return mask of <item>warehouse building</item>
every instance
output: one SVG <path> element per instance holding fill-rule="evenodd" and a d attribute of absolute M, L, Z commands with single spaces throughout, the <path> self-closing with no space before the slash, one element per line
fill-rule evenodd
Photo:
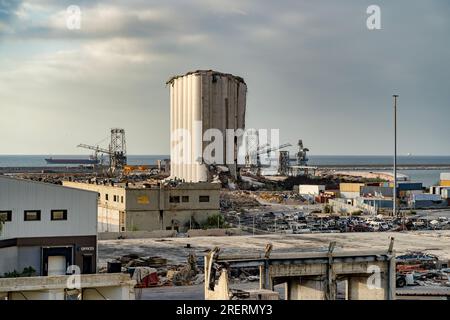
<path fill-rule="evenodd" d="M 443 199 L 440 195 L 430 194 L 413 194 L 410 199 L 409 203 L 409 207 L 417 209 L 423 208 L 421 209 L 430 208 L 440 208 L 447 207 L 448 203 L 447 201 Z"/>
<path fill-rule="evenodd" d="M 15 271 L 20 272 L 25 268 L 31 267 L 35 270 L 37 275 L 45 276 L 66 274 L 68 267 L 75 265 L 79 267 L 81 273 L 95 273 L 97 256 L 97 193 L 69 188 L 57 185 L 0 176 L 0 216 L 1 220 L 0 243 L 0 275 Z"/>
<path fill-rule="evenodd" d="M 191 228 L 197 228 L 206 221 L 208 217 L 220 213 L 220 183 L 168 183 L 156 185 L 123 183 L 110 185 L 104 184 L 73 182 L 65 181 L 62 185 L 86 190 L 95 191 L 98 195 L 98 232 L 107 232 L 151 231 L 160 230 L 174 230 L 183 232 Z"/>

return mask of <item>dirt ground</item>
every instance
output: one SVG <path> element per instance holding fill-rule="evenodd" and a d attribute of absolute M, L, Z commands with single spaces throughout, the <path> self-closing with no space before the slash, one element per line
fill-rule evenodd
<path fill-rule="evenodd" d="M 223 254 L 250 253 L 263 253 L 266 243 L 273 243 L 273 252 L 316 251 L 326 250 L 330 241 L 337 241 L 336 250 L 358 250 L 387 249 L 389 244 L 389 237 L 395 237 L 395 243 L 394 248 L 398 255 L 411 251 L 421 251 L 437 255 L 441 259 L 450 259 L 450 230 L 440 231 L 379 232 L 353 233 L 332 233 L 293 235 L 273 235 L 209 237 L 149 239 L 101 240 L 98 244 L 99 266 L 106 266 L 106 262 L 126 254 L 134 253 L 144 256 L 158 256 L 168 259 L 168 264 L 185 264 L 189 252 L 195 252 L 198 257 L 202 257 L 206 251 L 218 245 L 221 249 Z M 186 245 L 190 243 L 190 249 Z"/>

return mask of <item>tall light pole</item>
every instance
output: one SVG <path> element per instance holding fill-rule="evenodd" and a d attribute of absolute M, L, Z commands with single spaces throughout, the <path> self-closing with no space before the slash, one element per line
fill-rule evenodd
<path fill-rule="evenodd" d="M 393 215 L 397 217 L 397 101 L 398 95 L 393 95 L 394 101 L 394 177 L 393 198 Z"/>

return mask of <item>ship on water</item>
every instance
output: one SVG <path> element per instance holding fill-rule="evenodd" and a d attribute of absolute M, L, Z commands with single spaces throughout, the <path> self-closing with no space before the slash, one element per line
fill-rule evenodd
<path fill-rule="evenodd" d="M 49 157 L 51 158 L 45 158 L 46 163 L 49 164 L 56 164 L 65 165 L 69 164 L 74 165 L 96 165 L 100 162 L 98 158 L 94 157 L 91 156 L 91 157 L 87 159 L 77 158 L 79 159 L 73 158 L 55 158 Z"/>

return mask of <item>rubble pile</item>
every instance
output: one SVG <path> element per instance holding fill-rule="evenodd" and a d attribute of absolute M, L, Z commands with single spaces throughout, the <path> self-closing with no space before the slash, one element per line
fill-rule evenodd
<path fill-rule="evenodd" d="M 220 196 L 221 200 L 220 201 L 220 205 L 222 210 L 238 210 L 247 208 L 251 208 L 260 206 L 260 203 L 256 200 L 256 196 L 252 193 L 248 191 L 222 191 Z"/>
<path fill-rule="evenodd" d="M 289 203 L 296 202 L 303 203 L 307 200 L 299 194 L 294 192 L 287 191 L 283 192 L 260 192 L 258 197 L 264 201 L 272 203 Z"/>
<path fill-rule="evenodd" d="M 194 253 L 189 254 L 186 264 L 178 265 L 168 265 L 167 259 L 159 257 L 142 257 L 136 254 L 132 253 L 117 258 L 114 262 L 120 263 L 121 271 L 129 273 L 137 282 L 137 287 L 141 288 L 153 286 L 183 286 L 203 283 L 204 279 L 203 270 L 200 269 L 197 264 L 197 259 Z M 106 267 L 99 272 L 107 272 Z"/>
<path fill-rule="evenodd" d="M 397 287 L 414 286 L 443 286 L 450 287 L 450 268 L 448 268 L 448 261 L 442 261 L 436 256 L 431 254 L 420 252 L 411 252 L 406 254 L 396 257 Z"/>

